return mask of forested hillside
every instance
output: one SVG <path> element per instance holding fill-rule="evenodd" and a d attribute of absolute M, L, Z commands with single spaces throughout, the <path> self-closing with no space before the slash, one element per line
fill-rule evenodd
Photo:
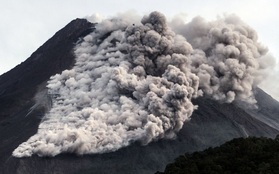
<path fill-rule="evenodd" d="M 158 172 L 155 174 L 222 174 L 236 174 L 240 173 L 251 174 L 275 174 L 279 173 L 279 135 L 274 140 L 269 138 L 238 138 L 224 144 L 219 147 L 214 148 L 210 148 L 201 152 L 196 152 L 188 155 L 188 153 L 177 158 L 174 163 L 168 164 L 164 172 Z"/>

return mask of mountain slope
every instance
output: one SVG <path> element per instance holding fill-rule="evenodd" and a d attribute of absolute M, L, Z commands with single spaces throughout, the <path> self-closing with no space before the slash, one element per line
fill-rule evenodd
<path fill-rule="evenodd" d="M 221 104 L 213 100 L 206 98 L 199 98 L 194 101 L 199 107 L 192 116 L 190 121 L 186 123 L 175 140 L 161 140 L 151 143 L 147 146 L 142 146 L 136 143 L 128 147 L 112 153 L 92 155 L 79 156 L 68 154 L 63 154 L 53 158 L 42 158 L 35 156 L 19 159 L 11 156 L 12 151 L 21 143 L 25 141 L 32 135 L 36 133 L 40 118 L 45 112 L 45 108 L 37 108 L 29 115 L 29 110 L 34 104 L 34 95 L 45 90 L 45 82 L 53 75 L 71 67 L 74 62 L 74 57 L 72 51 L 75 42 L 92 31 L 94 26 L 85 20 L 77 19 L 68 24 L 67 26 L 58 32 L 48 41 L 35 52 L 23 63 L 12 70 L 0 76 L 0 167 L 0 173 L 6 174 L 13 173 L 23 174 L 52 173 L 125 173 L 153 173 L 159 170 L 163 170 L 166 164 L 173 161 L 177 156 L 186 152 L 191 152 L 204 149 L 211 146 L 216 146 L 237 137 L 257 136 L 274 137 L 279 133 L 278 126 L 279 120 L 277 116 L 279 112 L 279 103 L 274 100 L 263 91 L 259 89 L 255 90 L 259 108 L 255 110 L 244 108 L 235 104 Z"/>
<path fill-rule="evenodd" d="M 65 69 L 71 67 L 74 63 L 74 57 L 71 51 L 79 38 L 84 36 L 93 31 L 93 25 L 86 20 L 82 19 L 75 19 L 57 33 L 42 46 L 31 55 L 27 60 L 8 72 L 0 76 L 0 135 L 1 139 L 0 141 L 1 165 L 5 165 L 4 161 L 10 156 L 12 151 L 18 144 L 20 142 L 24 141 L 36 132 L 40 119 L 44 111 L 42 108 L 27 116 L 29 110 L 34 104 L 33 98 L 40 87 L 44 88 L 46 82 L 50 76 L 60 72 Z"/>

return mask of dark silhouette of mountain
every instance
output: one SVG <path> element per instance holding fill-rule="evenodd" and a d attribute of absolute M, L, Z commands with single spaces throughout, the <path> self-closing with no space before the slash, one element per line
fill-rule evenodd
<path fill-rule="evenodd" d="M 0 145 L 1 157 L 0 161 L 2 169 L 5 164 L 5 160 L 9 158 L 13 149 L 17 146 L 20 141 L 24 141 L 29 137 L 36 132 L 40 119 L 44 112 L 43 108 L 37 110 L 33 113 L 27 116 L 26 116 L 30 107 L 34 106 L 34 100 L 32 99 L 40 87 L 44 87 L 46 82 L 49 78 L 49 77 L 66 69 L 71 67 L 74 63 L 74 58 L 72 50 L 78 39 L 92 32 L 94 25 L 88 22 L 84 19 L 75 19 L 57 33 L 42 46 L 35 51 L 27 60 L 6 73 L 0 76 L 0 138 L 1 136 Z"/>
<path fill-rule="evenodd" d="M 279 119 L 277 116 L 279 112 L 279 103 L 259 88 L 255 90 L 256 98 L 258 102 L 258 109 L 251 109 L 240 104 L 223 104 L 207 98 L 199 98 L 194 101 L 200 108 L 194 112 L 191 120 L 185 124 L 175 140 L 161 140 L 151 143 L 146 146 L 142 146 L 136 143 L 130 146 L 111 153 L 79 156 L 71 154 L 63 154 L 52 158 L 46 157 L 41 158 L 35 155 L 28 158 L 15 158 L 11 155 L 13 150 L 20 144 L 36 133 L 41 118 L 45 112 L 45 108 L 37 107 L 33 112 L 29 113 L 29 109 L 35 104 L 34 98 L 35 94 L 45 89 L 46 82 L 50 76 L 70 68 L 74 65 L 73 47 L 78 40 L 89 33 L 94 30 L 94 25 L 83 19 L 76 19 L 59 31 L 36 51 L 25 61 L 10 71 L 0 76 L 0 174 L 54 174 L 94 173 L 98 174 L 117 173 L 129 174 L 134 173 L 153 173 L 164 170 L 166 164 L 170 163 L 178 156 L 187 152 L 191 152 L 217 146 L 236 137 L 261 136 L 273 138 L 279 133 Z"/>

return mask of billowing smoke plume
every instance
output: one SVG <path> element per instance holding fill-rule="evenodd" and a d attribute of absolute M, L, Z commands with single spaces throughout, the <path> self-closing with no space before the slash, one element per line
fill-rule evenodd
<path fill-rule="evenodd" d="M 182 36 L 175 35 L 167 26 L 165 17 L 157 11 L 142 19 L 142 25 L 132 25 L 121 19 L 106 20 L 98 25 L 95 32 L 84 38 L 84 42 L 77 46 L 75 51 L 77 58 L 74 68 L 52 77 L 48 83 L 49 93 L 54 96 L 53 107 L 40 124 L 38 133 L 22 144 L 14 151 L 13 155 L 18 157 L 29 156 L 33 154 L 53 156 L 63 152 L 74 152 L 79 154 L 92 153 L 99 153 L 113 151 L 126 146 L 135 141 L 139 141 L 146 144 L 159 138 L 173 138 L 176 132 L 182 128 L 183 124 L 191 115 L 194 109 L 191 98 L 197 96 L 198 82 L 198 77 L 190 72 L 190 55 L 192 48 Z"/>
<path fill-rule="evenodd" d="M 261 77 L 261 60 L 267 51 L 257 41 L 256 33 L 242 22 L 231 17 L 208 23 L 200 18 L 195 18 L 192 22 L 169 28 L 165 18 L 161 13 L 154 12 L 142 18 L 141 23 L 137 22 L 134 23 L 124 17 L 105 20 L 98 24 L 95 31 L 84 38 L 82 42 L 75 47 L 76 63 L 73 69 L 64 71 L 52 77 L 47 84 L 48 92 L 52 99 L 52 107 L 42 120 L 38 132 L 27 141 L 21 144 L 12 154 L 17 157 L 30 156 L 34 154 L 41 156 L 53 156 L 65 152 L 81 154 L 103 153 L 117 150 L 136 141 L 146 144 L 152 141 L 162 138 L 175 138 L 176 133 L 181 129 L 185 121 L 189 120 L 192 113 L 196 107 L 192 103 L 190 99 L 203 95 L 213 98 L 222 102 L 231 102 L 238 100 L 254 104 L 253 88 Z"/>
<path fill-rule="evenodd" d="M 263 69 L 267 68 L 263 61 L 268 62 L 270 59 L 263 59 L 268 50 L 257 41 L 257 36 L 256 32 L 240 20 L 237 16 L 232 15 L 212 22 L 206 22 L 203 18 L 199 17 L 194 18 L 190 23 L 185 24 L 177 22 L 174 28 L 176 32 L 183 35 L 192 46 L 194 50 L 191 57 L 192 65 L 191 69 L 199 78 L 199 85 L 202 92 L 216 100 L 231 103 L 236 99 L 242 101 L 252 104 L 256 103 L 253 92 L 253 87 L 257 85 L 263 77 Z"/>

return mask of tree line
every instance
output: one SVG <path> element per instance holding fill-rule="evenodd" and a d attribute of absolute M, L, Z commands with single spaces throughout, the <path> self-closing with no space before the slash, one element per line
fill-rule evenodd
<path fill-rule="evenodd" d="M 234 139 L 218 147 L 214 148 L 209 148 L 201 152 L 187 153 L 176 158 L 175 162 L 167 165 L 164 172 L 156 172 L 156 174 L 243 174 L 279 174 L 279 135 L 274 139 L 262 137 L 260 138 L 253 137 L 245 138 L 240 138 Z"/>

